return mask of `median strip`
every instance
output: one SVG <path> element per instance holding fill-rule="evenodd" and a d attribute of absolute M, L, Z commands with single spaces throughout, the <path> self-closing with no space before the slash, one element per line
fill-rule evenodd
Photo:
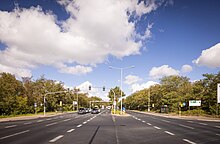
<path fill-rule="evenodd" d="M 191 141 L 187 139 L 184 139 L 182 140 L 191 144 L 196 144 L 196 143 Z"/>
<path fill-rule="evenodd" d="M 6 136 L 0 138 L 0 140 L 8 138 L 14 136 L 25 133 L 29 132 L 29 130 L 24 130 L 26 131 L 23 131 L 13 134 Z"/>
<path fill-rule="evenodd" d="M 63 135 L 59 135 L 61 136 L 58 136 L 48 142 L 52 142 L 50 143 L 55 142 L 58 140 L 63 137 Z"/>

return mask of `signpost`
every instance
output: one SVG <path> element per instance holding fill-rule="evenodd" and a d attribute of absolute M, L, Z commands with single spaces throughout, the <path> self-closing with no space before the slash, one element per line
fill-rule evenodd
<path fill-rule="evenodd" d="M 220 83 L 218 84 L 217 85 L 217 104 L 220 103 Z"/>
<path fill-rule="evenodd" d="M 189 100 L 189 106 L 201 106 L 201 100 Z"/>

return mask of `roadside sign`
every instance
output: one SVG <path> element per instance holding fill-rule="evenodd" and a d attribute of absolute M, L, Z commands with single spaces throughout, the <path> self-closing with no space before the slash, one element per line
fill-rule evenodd
<path fill-rule="evenodd" d="M 220 103 L 220 83 L 218 84 L 217 85 L 217 103 Z"/>
<path fill-rule="evenodd" d="M 62 106 L 62 101 L 60 101 L 60 106 Z"/>
<path fill-rule="evenodd" d="M 189 106 L 201 106 L 201 100 L 189 100 Z"/>

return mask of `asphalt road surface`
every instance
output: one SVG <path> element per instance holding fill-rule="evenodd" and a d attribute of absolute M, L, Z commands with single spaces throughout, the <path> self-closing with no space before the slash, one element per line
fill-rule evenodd
<path fill-rule="evenodd" d="M 218 122 L 178 119 L 156 116 L 129 111 L 127 116 L 114 116 L 109 113 L 111 111 L 105 110 L 98 114 L 89 114 L 79 115 L 76 113 L 70 113 L 57 116 L 27 120 L 23 120 L 7 122 L 0 122 L 0 144 L 42 144 L 46 143 L 67 144 L 134 144 L 138 143 L 145 144 L 216 144 L 220 144 L 220 123 Z"/>

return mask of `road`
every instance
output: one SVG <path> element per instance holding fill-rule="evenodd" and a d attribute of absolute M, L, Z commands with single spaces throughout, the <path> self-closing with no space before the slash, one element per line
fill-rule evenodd
<path fill-rule="evenodd" d="M 5 122 L 0 122 L 0 144 L 42 144 L 46 143 L 67 144 L 134 144 L 138 143 L 149 144 L 157 144 L 155 143 L 169 144 L 173 143 L 180 144 L 215 144 L 220 143 L 220 123 L 218 122 L 180 119 L 168 118 L 146 114 L 129 111 L 127 116 L 112 116 L 108 110 L 104 110 L 99 114 L 89 114 L 79 115 L 76 113 L 69 113 L 57 116 L 29 120 Z"/>

